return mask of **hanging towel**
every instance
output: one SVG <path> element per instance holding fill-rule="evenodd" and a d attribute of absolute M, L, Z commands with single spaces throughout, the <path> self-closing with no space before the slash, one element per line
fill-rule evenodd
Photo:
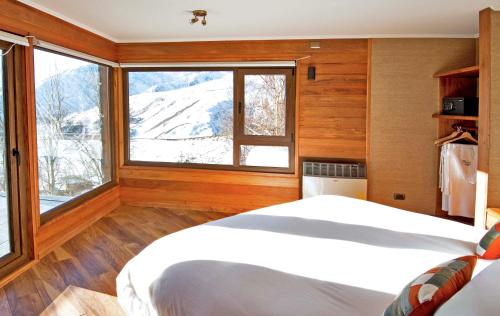
<path fill-rule="evenodd" d="M 461 144 L 447 144 L 442 146 L 440 158 L 440 186 L 442 193 L 442 207 L 444 211 L 447 211 L 450 216 L 461 216 L 470 218 L 474 218 L 476 186 L 476 181 L 478 149 L 477 145 Z"/>
<path fill-rule="evenodd" d="M 449 146 L 445 145 L 441 147 L 440 162 L 440 168 L 439 187 L 442 193 L 442 210 L 448 212 L 449 210 L 449 156 L 448 158 Z"/>

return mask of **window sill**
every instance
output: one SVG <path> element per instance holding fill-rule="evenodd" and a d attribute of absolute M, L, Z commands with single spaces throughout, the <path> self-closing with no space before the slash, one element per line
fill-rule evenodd
<path fill-rule="evenodd" d="M 225 167 L 217 168 L 209 167 L 201 165 L 196 167 L 190 166 L 176 166 L 164 164 L 146 163 L 140 163 L 130 162 L 120 167 L 120 178 L 123 170 L 128 173 L 140 172 L 142 171 L 149 172 L 147 171 L 155 172 L 159 174 L 164 173 L 182 173 L 191 174 L 194 172 L 199 174 L 216 175 L 214 174 L 221 175 L 248 176 L 277 177 L 296 178 L 297 176 L 296 172 L 292 171 L 284 171 L 280 170 L 270 171 L 257 171 L 249 169 L 245 170 L 239 169 L 223 168 Z"/>
<path fill-rule="evenodd" d="M 2 288 L 8 284 L 22 274 L 33 267 L 37 262 L 38 264 L 38 260 L 34 259 L 31 259 L 31 260 L 25 263 L 1 279 L 0 280 L 0 288 Z"/>
<path fill-rule="evenodd" d="M 119 171 L 120 177 L 120 186 L 134 186 L 134 180 L 147 180 L 153 183 L 156 181 L 189 182 L 212 184 L 248 185 L 255 186 L 266 186 L 295 189 L 299 188 L 299 179 L 297 174 L 287 174 L 273 173 L 253 172 L 237 171 L 215 170 L 181 168 L 133 166 L 122 166 Z"/>
<path fill-rule="evenodd" d="M 111 189 L 117 185 L 116 181 L 111 181 L 98 187 L 66 202 L 40 215 L 40 222 L 41 226 L 45 225 L 58 219 L 64 215 L 70 212 L 74 209 L 80 206 L 96 197 L 105 192 Z"/>

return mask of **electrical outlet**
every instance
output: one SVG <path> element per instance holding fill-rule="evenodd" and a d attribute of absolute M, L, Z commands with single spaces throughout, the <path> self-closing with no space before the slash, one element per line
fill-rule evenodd
<path fill-rule="evenodd" d="M 394 196 L 394 200 L 405 200 L 405 194 L 403 193 L 394 193 L 393 198 Z"/>

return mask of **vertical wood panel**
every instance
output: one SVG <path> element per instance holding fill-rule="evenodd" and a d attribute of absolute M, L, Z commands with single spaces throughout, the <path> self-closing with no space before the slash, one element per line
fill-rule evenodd
<path fill-rule="evenodd" d="M 23 144 L 19 151 L 26 157 L 23 166 L 27 167 L 22 173 L 24 174 L 23 189 L 26 193 L 26 206 L 31 216 L 29 223 L 32 233 L 31 240 L 36 237 L 40 223 L 39 209 L 38 174 L 37 140 L 36 131 L 36 110 L 35 99 L 34 66 L 33 62 L 34 58 L 33 46 L 25 48 L 25 88 L 26 94 L 23 107 L 20 116 L 24 130 L 23 137 Z M 36 241 L 32 244 L 33 256 L 37 260 L 39 256 Z M 31 44 L 33 39 L 29 39 Z"/>
<path fill-rule="evenodd" d="M 124 149 L 123 144 L 124 140 L 123 127 L 123 95 L 122 91 L 123 87 L 122 82 L 122 70 L 119 68 L 115 68 L 113 71 L 113 103 L 114 133 L 115 147 L 113 148 L 115 152 L 115 171 L 116 179 L 119 183 L 119 168 L 123 166 L 124 160 Z"/>
<path fill-rule="evenodd" d="M 481 105 L 483 112 L 479 115 L 483 115 L 490 120 L 483 122 L 483 116 L 480 117 L 480 121 L 482 136 L 488 138 L 487 148 L 482 151 L 481 166 L 488 163 L 485 170 L 488 175 L 488 199 L 487 201 L 488 207 L 500 208 L 500 70 L 500 11 L 495 11 L 491 9 L 487 9 L 482 11 L 480 16 L 482 33 L 480 39 L 480 75 L 481 85 L 485 85 L 479 89 L 484 93 L 480 97 L 485 97 L 485 100 L 480 99 Z"/>
<path fill-rule="evenodd" d="M 480 136 L 479 141 L 479 145 L 478 170 L 488 173 L 489 165 L 489 147 L 490 135 L 489 126 L 491 82 L 491 9 L 487 9 L 480 12 L 480 16 L 479 61 L 480 72 L 479 83 L 479 100 L 480 104 L 479 111 L 479 116 L 481 119 L 478 124 L 479 132 Z"/>
<path fill-rule="evenodd" d="M 479 56 L 478 55 L 479 65 L 479 85 L 478 89 L 479 101 L 479 112 L 478 133 L 479 139 L 478 148 L 478 163 L 477 170 L 476 193 L 475 226 L 482 228 L 486 227 L 486 209 L 488 206 L 488 180 L 489 166 L 490 144 L 490 108 L 491 76 L 491 10 L 487 9 L 479 12 L 479 32 L 480 32 L 478 48 Z"/>
<path fill-rule="evenodd" d="M 368 42 L 368 46 L 367 71 L 367 88 L 366 111 L 366 162 L 367 166 L 370 165 L 371 157 L 370 152 L 371 154 L 371 140 L 370 136 L 371 126 L 371 90 L 372 82 L 371 84 L 372 76 L 372 52 L 373 40 L 369 38 Z M 367 199 L 370 200 L 371 198 L 370 193 L 370 189 L 367 193 Z M 368 173 L 367 178 L 369 188 L 370 186 L 370 177 Z"/>

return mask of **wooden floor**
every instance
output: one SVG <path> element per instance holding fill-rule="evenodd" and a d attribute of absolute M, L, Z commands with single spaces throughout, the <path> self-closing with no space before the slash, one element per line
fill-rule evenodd
<path fill-rule="evenodd" d="M 162 209 L 121 206 L 77 236 L 45 257 L 36 265 L 0 290 L 0 315 L 40 315 L 51 315 L 60 314 L 50 311 L 63 310 L 74 310 L 85 307 L 85 302 L 77 303 L 75 308 L 75 302 L 64 302 L 66 297 L 75 297 L 74 293 L 81 295 L 91 295 L 93 301 L 102 294 L 107 301 L 108 295 L 116 296 L 115 278 L 126 262 L 153 241 L 167 234 L 192 226 L 224 217 L 222 213 L 210 212 L 170 210 Z M 101 312 L 81 310 L 74 315 L 112 314 L 116 314 L 105 310 Z M 73 307 L 59 306 L 62 304 L 69 304 Z M 107 303 L 102 306 L 112 306 Z M 70 312 L 66 316 L 72 316 Z"/>

